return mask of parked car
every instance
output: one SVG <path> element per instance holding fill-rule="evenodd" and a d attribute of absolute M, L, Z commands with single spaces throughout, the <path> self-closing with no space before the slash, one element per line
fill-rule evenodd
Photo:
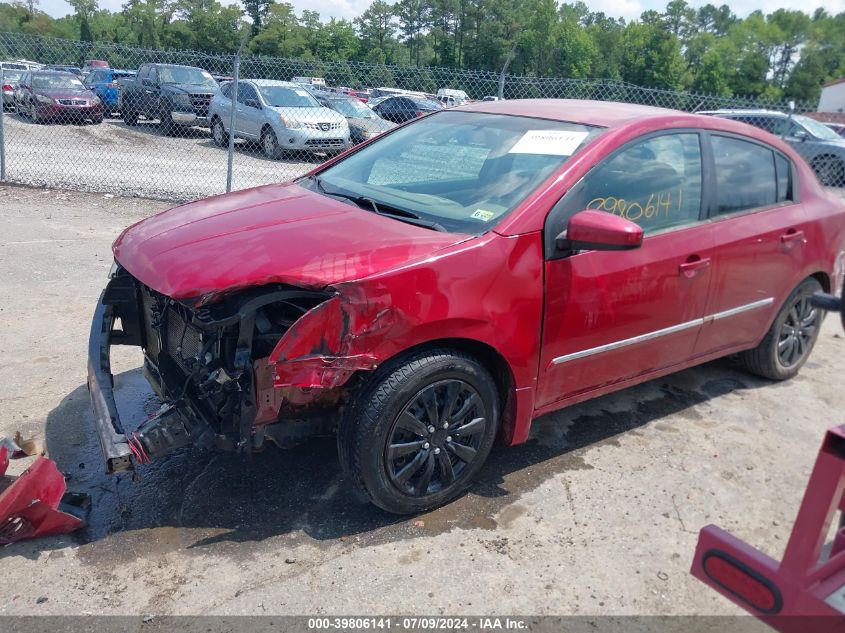
<path fill-rule="evenodd" d="M 391 97 L 389 96 L 370 96 L 366 103 L 366 104 L 371 110 L 377 105 Z"/>
<path fill-rule="evenodd" d="M 828 122 L 824 124 L 835 132 L 841 137 L 845 137 L 845 123 L 838 123 Z"/>
<path fill-rule="evenodd" d="M 340 95 L 318 98 L 320 104 L 333 110 L 345 117 L 349 126 L 351 140 L 354 145 L 375 137 L 396 125 L 383 119 L 372 110 L 356 98 Z"/>
<path fill-rule="evenodd" d="M 436 96 L 437 100 L 445 107 L 452 107 L 468 103 L 469 98 L 466 92 L 462 90 L 450 89 L 439 89 Z"/>
<path fill-rule="evenodd" d="M 120 108 L 120 92 L 123 87 L 123 83 L 128 79 L 133 79 L 136 75 L 136 71 L 132 70 L 125 70 L 106 68 L 94 70 L 86 76 L 84 83 L 90 89 L 100 98 L 108 115 L 113 116 Z"/>
<path fill-rule="evenodd" d="M 436 99 L 421 97 L 403 95 L 390 97 L 373 106 L 373 111 L 386 120 L 396 123 L 401 123 L 444 108 Z"/>
<path fill-rule="evenodd" d="M 351 96 L 366 104 L 369 100 L 371 95 L 370 91 L 354 90 L 349 93 L 349 96 Z"/>
<path fill-rule="evenodd" d="M 718 110 L 701 113 L 742 122 L 765 130 L 780 137 L 797 150 L 810 165 L 822 183 L 827 186 L 845 186 L 845 140 L 824 124 L 802 115 L 789 115 L 779 112 L 763 110 Z"/>
<path fill-rule="evenodd" d="M 174 134 L 180 129 L 193 126 L 209 127 L 209 106 L 212 98 L 218 89 L 218 84 L 207 71 L 195 67 L 164 64 L 143 64 L 138 71 L 134 79 L 121 79 L 123 87 L 120 91 L 119 106 L 124 122 L 130 126 L 136 125 L 140 116 L 150 120 L 157 119 L 164 134 Z"/>
<path fill-rule="evenodd" d="M 193 202 L 144 220 L 124 231 L 113 246 L 115 265 L 95 311 L 89 346 L 89 385 L 98 435 L 110 470 L 127 469 L 189 444 L 214 445 L 250 452 L 269 439 L 280 443 L 337 429 L 340 463 L 356 487 L 375 504 L 397 514 L 425 511 L 460 495 L 482 466 L 496 437 L 509 446 L 526 441 L 534 417 L 729 354 L 755 374 L 780 381 L 797 375 L 818 338 L 822 315 L 809 301 L 814 292 L 841 288 L 845 242 L 845 203 L 824 190 L 795 149 L 758 129 L 729 120 L 630 104 L 557 100 L 515 100 L 467 105 L 421 118 L 295 180 Z M 166 405 L 140 428 L 118 416 L 108 354 L 112 343 L 142 347 L 146 376 Z"/>
<path fill-rule="evenodd" d="M 295 76 L 291 80 L 292 83 L 309 86 L 324 90 L 327 90 L 327 85 L 325 79 L 320 77 Z"/>
<path fill-rule="evenodd" d="M 492 101 L 498 101 L 501 99 L 497 96 L 493 96 L 489 95 L 483 97 L 482 100 L 483 101 L 487 102 Z"/>
<path fill-rule="evenodd" d="M 235 137 L 260 142 L 266 157 L 277 158 L 287 151 L 301 151 L 338 153 L 351 146 L 349 125 L 342 115 L 321 105 L 313 96 L 300 85 L 290 82 L 259 79 L 239 80 L 235 122 Z M 230 115 L 232 104 L 232 82 L 223 85 L 212 101 L 210 111 L 212 137 L 218 146 L 227 146 L 230 129 Z"/>
<path fill-rule="evenodd" d="M 14 94 L 20 79 L 24 71 L 3 68 L 2 95 L 2 105 L 4 110 L 14 108 Z"/>
<path fill-rule="evenodd" d="M 104 112 L 102 103 L 98 97 L 84 86 L 77 76 L 66 72 L 37 70 L 24 72 L 20 79 L 14 96 L 16 111 L 22 116 L 28 117 L 35 123 L 45 122 L 78 123 L 88 120 L 95 124 L 102 123 Z"/>
<path fill-rule="evenodd" d="M 109 67 L 109 63 L 104 60 L 86 60 L 82 68 L 82 72 L 83 76 L 87 76 L 90 72 L 96 69 L 107 68 Z"/>
<path fill-rule="evenodd" d="M 69 72 L 75 75 L 82 79 L 83 75 L 82 69 L 78 67 L 73 66 L 69 65 L 61 65 L 49 64 L 42 67 L 42 69 L 47 70 L 55 70 L 65 72 Z"/>
<path fill-rule="evenodd" d="M 19 70 L 35 70 L 39 69 L 43 66 L 37 62 L 23 59 L 11 60 L 0 61 L 0 66 L 6 69 Z"/>

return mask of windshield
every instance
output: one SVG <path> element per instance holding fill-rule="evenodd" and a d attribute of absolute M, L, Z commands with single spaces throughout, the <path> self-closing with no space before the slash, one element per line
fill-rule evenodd
<path fill-rule="evenodd" d="M 522 117 L 467 112 L 445 111 L 419 120 L 380 139 L 320 173 L 322 190 L 371 199 L 380 205 L 408 211 L 425 220 L 438 223 L 450 231 L 476 234 L 485 232 L 516 207 L 523 199 L 600 132 L 600 128 L 571 123 Z M 304 180 L 299 183 L 320 193 L 321 188 L 312 181 Z"/>
<path fill-rule="evenodd" d="M 326 105 L 346 117 L 351 118 L 377 118 L 374 112 L 360 101 L 353 99 L 327 99 Z"/>
<path fill-rule="evenodd" d="M 264 101 L 271 107 L 319 107 L 319 104 L 309 92 L 302 88 L 295 88 L 280 86 L 259 86 L 258 88 Z"/>
<path fill-rule="evenodd" d="M 218 85 L 211 75 L 205 71 L 199 69 L 186 67 L 160 67 L 158 70 L 159 82 L 162 84 L 183 84 L 212 87 Z"/>
<path fill-rule="evenodd" d="M 842 139 L 838 134 L 823 124 L 816 121 L 808 117 L 796 115 L 792 118 L 807 129 L 811 134 L 817 138 L 827 140 L 834 140 L 841 141 Z"/>
<path fill-rule="evenodd" d="M 67 75 L 60 75 L 34 75 L 32 79 L 33 87 L 41 89 L 63 89 L 84 91 L 86 89 L 79 79 L 73 76 Z"/>

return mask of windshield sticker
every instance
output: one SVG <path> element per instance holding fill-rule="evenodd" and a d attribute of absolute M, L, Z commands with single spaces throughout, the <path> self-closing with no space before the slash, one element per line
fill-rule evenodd
<path fill-rule="evenodd" d="M 528 130 L 507 153 L 567 156 L 571 156 L 588 135 L 589 132 L 577 131 L 544 130 Z"/>
<path fill-rule="evenodd" d="M 297 95 L 305 97 L 309 96 L 309 94 L 307 91 L 299 89 L 296 89 L 295 92 Z"/>
<path fill-rule="evenodd" d="M 472 213 L 470 217 L 487 222 L 497 215 L 493 212 L 478 208 Z"/>

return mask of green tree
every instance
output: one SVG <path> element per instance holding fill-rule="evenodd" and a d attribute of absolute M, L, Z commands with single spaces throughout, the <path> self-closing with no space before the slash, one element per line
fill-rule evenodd
<path fill-rule="evenodd" d="M 98 8 L 98 4 L 97 0 L 66 0 L 74 8 L 76 17 L 79 21 L 80 35 L 80 40 L 89 42 L 93 40 L 90 25 L 90 20 Z"/>

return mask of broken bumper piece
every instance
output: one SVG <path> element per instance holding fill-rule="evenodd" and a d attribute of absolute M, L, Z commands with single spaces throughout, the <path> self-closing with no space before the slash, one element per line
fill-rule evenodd
<path fill-rule="evenodd" d="M 90 499 L 87 495 L 76 493 L 67 493 L 64 477 L 53 462 L 40 455 L 27 470 L 0 492 L 0 545 L 5 545 L 22 540 L 67 533 L 85 526 L 90 508 Z M 0 447 L 0 477 L 4 474 L 9 462 L 6 447 Z"/>
<path fill-rule="evenodd" d="M 113 386 L 113 378 L 110 367 L 110 355 L 111 335 L 114 322 L 113 306 L 104 304 L 105 291 L 98 302 L 93 319 L 89 341 L 88 362 L 88 386 L 94 414 L 94 424 L 104 457 L 107 473 L 132 469 L 132 452 L 121 424 L 114 397 Z"/>

